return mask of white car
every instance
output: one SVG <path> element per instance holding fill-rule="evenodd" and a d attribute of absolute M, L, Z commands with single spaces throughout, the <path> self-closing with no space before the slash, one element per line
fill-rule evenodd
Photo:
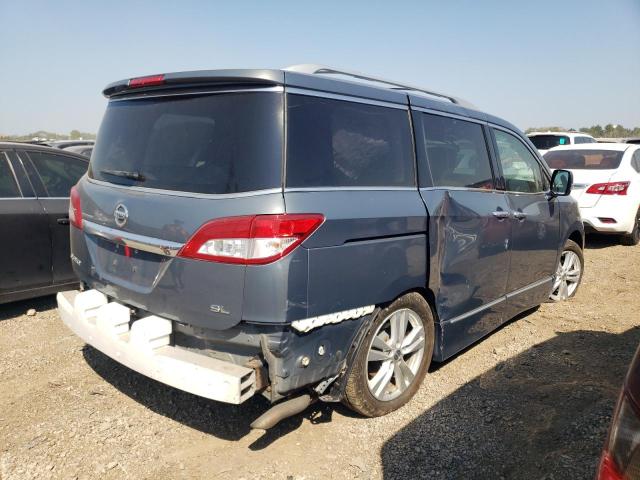
<path fill-rule="evenodd" d="M 590 135 L 578 132 L 556 132 L 549 131 L 545 132 L 532 132 L 527 135 L 528 137 L 541 154 L 542 156 L 550 149 L 559 146 L 583 144 L 596 143 L 596 139 Z"/>
<path fill-rule="evenodd" d="M 577 200 L 586 229 L 599 232 L 622 234 L 622 243 L 626 245 L 637 245 L 640 240 L 640 145 L 613 143 L 609 144 L 587 144 L 557 147 L 550 150 L 543 156 L 551 169 L 567 169 L 573 173 L 573 187 L 571 195 Z"/>

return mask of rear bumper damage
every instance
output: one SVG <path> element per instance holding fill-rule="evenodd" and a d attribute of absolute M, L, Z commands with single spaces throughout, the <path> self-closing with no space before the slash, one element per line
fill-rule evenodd
<path fill-rule="evenodd" d="M 110 299 L 98 290 L 88 290 L 83 292 L 71 291 L 58 293 L 58 308 L 64 323 L 83 340 L 116 361 L 144 375 L 176 388 L 207 398 L 228 403 L 240 404 L 259 391 L 274 403 L 304 390 L 327 401 L 341 400 L 343 382 L 337 381 L 346 371 L 359 342 L 363 323 L 371 319 L 373 307 L 364 307 L 326 316 L 312 318 L 293 328 L 288 325 L 240 324 L 227 330 L 214 330 L 184 324 L 144 312 L 132 312 L 129 307 Z"/>
<path fill-rule="evenodd" d="M 86 342 L 118 362 L 144 375 L 171 386 L 203 397 L 229 403 L 240 404 L 254 394 L 256 379 L 254 370 L 193 352 L 171 345 L 172 321 L 152 315 L 130 323 L 130 312 L 128 307 L 115 302 L 109 302 L 106 296 L 94 289 L 84 292 L 70 291 L 58 293 L 57 298 L 59 313 L 65 325 Z"/>

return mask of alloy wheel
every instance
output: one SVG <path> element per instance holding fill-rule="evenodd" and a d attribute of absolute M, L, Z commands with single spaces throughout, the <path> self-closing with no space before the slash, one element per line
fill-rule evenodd
<path fill-rule="evenodd" d="M 369 347 L 367 359 L 367 377 L 369 390 L 376 399 L 383 401 L 393 400 L 403 393 L 412 383 L 419 370 L 425 349 L 425 333 L 423 323 L 417 313 L 409 309 L 404 308 L 391 313 L 380 325 L 373 336 Z"/>
<path fill-rule="evenodd" d="M 568 299 L 574 293 L 578 286 L 581 278 L 582 270 L 582 265 L 579 256 L 574 252 L 570 250 L 565 250 L 562 253 L 554 278 L 554 282 L 550 298 L 555 301 L 560 301 Z"/>

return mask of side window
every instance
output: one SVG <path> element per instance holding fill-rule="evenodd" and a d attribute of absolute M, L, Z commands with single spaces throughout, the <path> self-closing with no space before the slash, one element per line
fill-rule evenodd
<path fill-rule="evenodd" d="M 640 150 L 636 150 L 633 155 L 631 163 L 632 166 L 636 172 L 640 173 Z"/>
<path fill-rule="evenodd" d="M 289 94 L 287 98 L 287 143 L 286 182 L 288 187 L 346 187 L 411 186 L 415 184 L 414 159 L 408 112 L 405 110 L 309 96 Z"/>
<path fill-rule="evenodd" d="M 506 185 L 506 190 L 509 191 L 527 193 L 536 193 L 545 191 L 547 182 L 540 165 L 533 155 L 519 139 L 512 135 L 501 130 L 493 129 L 497 146 L 498 155 Z"/>
<path fill-rule="evenodd" d="M 8 159 L 4 153 L 0 151 L 0 198 L 17 198 L 21 197 L 19 189 L 12 171 L 9 165 Z"/>
<path fill-rule="evenodd" d="M 574 143 L 576 144 L 580 144 L 585 143 L 584 140 L 586 139 L 583 137 L 574 137 Z"/>
<path fill-rule="evenodd" d="M 481 125 L 474 123 L 436 115 L 422 114 L 423 136 L 425 144 L 426 155 L 434 186 L 451 187 L 461 187 L 485 189 L 494 189 L 494 182 L 486 142 Z"/>
<path fill-rule="evenodd" d="M 82 160 L 68 156 L 53 154 L 46 152 L 38 152 L 30 151 L 28 153 L 46 190 L 49 197 L 68 197 L 71 188 L 87 170 L 88 163 Z"/>

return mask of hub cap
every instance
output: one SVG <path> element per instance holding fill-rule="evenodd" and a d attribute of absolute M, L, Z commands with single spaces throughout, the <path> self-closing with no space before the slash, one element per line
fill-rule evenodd
<path fill-rule="evenodd" d="M 425 342 L 424 327 L 417 313 L 409 309 L 402 309 L 394 312 L 385 319 L 378 328 L 369 346 L 367 361 L 367 376 L 369 389 L 373 396 L 379 400 L 386 401 L 392 400 L 397 397 L 411 385 L 420 367 L 424 354 Z"/>
<path fill-rule="evenodd" d="M 574 293 L 580 282 L 582 265 L 580 259 L 577 254 L 572 251 L 567 250 L 562 253 L 558 267 L 554 277 L 554 282 L 550 298 L 555 301 L 559 301 L 567 299 Z"/>

